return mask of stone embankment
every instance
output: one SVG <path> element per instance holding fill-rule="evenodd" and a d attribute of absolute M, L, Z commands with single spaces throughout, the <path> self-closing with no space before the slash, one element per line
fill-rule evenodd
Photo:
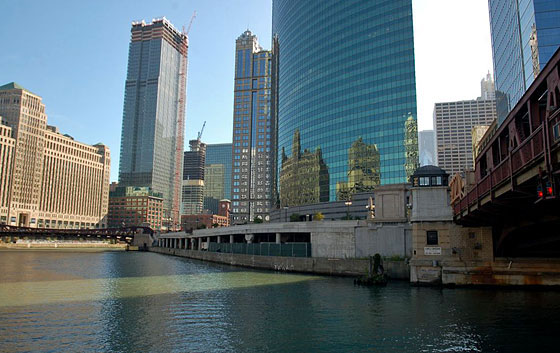
<path fill-rule="evenodd" d="M 156 247 L 150 247 L 149 251 L 163 254 L 172 255 L 200 260 L 259 269 L 292 272 L 312 273 L 324 275 L 345 276 L 360 276 L 366 274 L 368 269 L 369 263 L 369 259 L 353 259 L 298 257 L 265 256 L 225 253 L 179 249 Z M 409 280 L 410 276 L 409 271 L 409 266 L 403 261 L 384 261 L 384 267 L 386 272 L 390 278 L 395 279 Z"/>

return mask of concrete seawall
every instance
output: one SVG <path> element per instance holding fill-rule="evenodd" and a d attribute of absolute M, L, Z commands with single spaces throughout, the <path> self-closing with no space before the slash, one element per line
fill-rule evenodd
<path fill-rule="evenodd" d="M 279 271 L 311 273 L 327 275 L 344 276 L 358 276 L 366 274 L 369 264 L 369 260 L 365 259 L 335 259 L 303 257 L 293 257 L 263 256 L 200 251 L 155 247 L 151 247 L 148 251 L 164 254 L 238 266 Z M 410 276 L 409 267 L 404 261 L 384 261 L 384 266 L 386 271 L 390 278 L 397 279 L 409 280 Z"/>

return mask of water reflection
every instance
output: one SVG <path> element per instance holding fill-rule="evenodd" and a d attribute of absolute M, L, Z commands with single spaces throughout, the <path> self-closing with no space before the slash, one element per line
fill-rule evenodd
<path fill-rule="evenodd" d="M 349 279 L 305 276 L 252 271 L 154 254 L 126 253 L 98 253 L 91 256 L 67 253 L 2 252 L 0 256 L 0 269 L 29 271 L 18 276 L 0 270 L 0 351 L 18 352 L 29 351 L 131 352 L 144 351 L 265 352 L 357 352 L 368 351 L 391 352 L 511 352 L 550 351 L 556 348 L 557 318 L 560 313 L 560 292 L 490 291 L 486 290 L 414 288 L 405 283 L 392 283 L 386 288 L 354 287 Z M 56 273 L 55 280 L 40 280 L 38 273 Z"/>

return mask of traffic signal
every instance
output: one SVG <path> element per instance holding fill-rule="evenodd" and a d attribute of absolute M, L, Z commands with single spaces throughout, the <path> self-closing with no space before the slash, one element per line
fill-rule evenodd
<path fill-rule="evenodd" d="M 543 198 L 544 196 L 544 194 L 542 184 L 538 184 L 537 187 L 537 197 L 539 198 Z"/>
<path fill-rule="evenodd" d="M 546 194 L 546 196 L 553 196 L 553 187 L 551 182 L 549 180 L 546 184 L 545 188 Z"/>

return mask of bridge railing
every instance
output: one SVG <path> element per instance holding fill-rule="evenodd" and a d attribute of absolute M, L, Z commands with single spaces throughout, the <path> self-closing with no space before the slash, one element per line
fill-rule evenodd
<path fill-rule="evenodd" d="M 511 176 L 521 171 L 525 166 L 530 165 L 536 160 L 542 157 L 544 150 L 544 130 L 542 124 L 533 133 L 511 152 L 511 157 L 507 156 L 483 178 L 458 202 L 454 206 L 454 212 L 456 215 L 467 209 L 470 206 L 476 203 L 481 198 L 485 196 L 494 189 L 507 181 L 511 180 Z"/>
<path fill-rule="evenodd" d="M 153 230 L 148 227 L 140 227 L 112 228 L 77 229 L 40 228 L 22 227 L 4 225 L 0 225 L 0 235 L 27 236 L 41 236 L 45 237 L 52 236 L 105 236 L 109 237 L 132 236 L 139 233 L 139 231 L 145 234 L 153 234 Z"/>

